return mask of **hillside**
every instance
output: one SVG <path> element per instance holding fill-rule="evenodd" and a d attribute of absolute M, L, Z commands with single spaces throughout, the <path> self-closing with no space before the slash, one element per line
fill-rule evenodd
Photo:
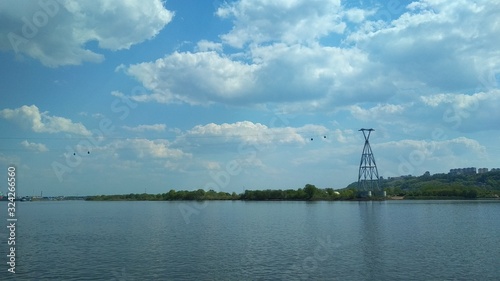
<path fill-rule="evenodd" d="M 388 196 L 405 196 L 405 198 L 442 197 L 473 198 L 496 198 L 500 193 L 500 171 L 494 171 L 485 173 L 464 175 L 437 174 L 431 175 L 428 172 L 421 176 L 413 176 L 409 175 L 395 178 L 381 179 L 381 184 Z M 346 189 L 354 188 L 358 185 L 356 181 L 347 187 Z"/>

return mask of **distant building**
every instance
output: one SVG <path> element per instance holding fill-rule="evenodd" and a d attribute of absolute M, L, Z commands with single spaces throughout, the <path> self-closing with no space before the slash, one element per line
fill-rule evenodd
<path fill-rule="evenodd" d="M 391 180 L 399 180 L 403 179 L 410 178 L 413 176 L 411 175 L 401 175 L 403 176 L 393 177 L 389 177 L 386 179 Z"/>
<path fill-rule="evenodd" d="M 495 172 L 500 171 L 500 168 L 493 168 L 492 167 L 491 172 Z"/>
<path fill-rule="evenodd" d="M 479 168 L 477 171 L 478 174 L 487 173 L 489 169 L 487 168 Z"/>
<path fill-rule="evenodd" d="M 477 169 L 474 167 L 469 167 L 467 168 L 462 168 L 450 169 L 449 175 L 468 175 L 475 174 L 477 173 Z"/>

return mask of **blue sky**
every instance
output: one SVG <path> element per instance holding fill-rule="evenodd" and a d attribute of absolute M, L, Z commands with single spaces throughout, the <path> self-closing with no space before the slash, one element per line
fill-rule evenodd
<path fill-rule="evenodd" d="M 0 164 L 5 172 L 11 163 L 18 167 L 18 194 L 72 195 L 162 193 L 172 189 L 210 189 L 239 193 L 246 189 L 299 188 L 308 183 L 321 187 L 342 188 L 356 180 L 364 140 L 359 128 L 375 128 L 370 139 L 381 177 L 448 172 L 450 168 L 471 167 L 499 168 L 500 72 L 500 1 L 322 1 L 300 0 L 180 1 L 98 0 L 85 2 L 68 0 L 12 1 L 0 2 L 0 130 Z"/>

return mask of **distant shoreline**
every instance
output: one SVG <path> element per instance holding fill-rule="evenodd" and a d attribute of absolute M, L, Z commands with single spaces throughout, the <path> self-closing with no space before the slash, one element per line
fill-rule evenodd
<path fill-rule="evenodd" d="M 255 201 L 264 202 L 278 202 L 282 201 L 299 202 L 310 202 L 333 201 L 399 201 L 426 200 L 452 200 L 477 201 L 481 200 L 496 201 L 500 201 L 500 198 L 490 197 L 481 197 L 471 198 L 456 196 L 398 196 L 376 197 L 372 197 L 334 198 L 336 199 L 329 198 L 299 199 L 285 198 L 263 199 L 246 199 L 239 196 L 236 198 L 199 198 L 201 199 L 191 198 L 163 199 L 157 194 L 144 194 L 112 195 L 86 196 L 70 197 L 61 196 L 57 197 L 30 197 L 16 198 L 15 202 L 41 202 L 64 201 L 97 201 L 101 202 L 106 201 L 166 201 L 185 202 L 196 201 L 200 202 L 207 201 L 241 201 L 250 202 Z M 7 197 L 2 197 L 0 201 L 9 201 Z"/>
<path fill-rule="evenodd" d="M 500 201 L 500 198 L 477 198 L 449 197 L 441 197 L 431 196 L 427 197 L 421 196 L 422 197 L 398 198 L 389 197 L 383 198 L 378 197 L 366 198 L 340 199 L 336 200 L 329 200 L 321 199 L 313 200 L 281 199 L 259 200 L 235 199 L 207 199 L 201 200 L 189 199 L 167 200 L 129 199 L 86 199 L 86 201 L 99 201 L 97 202 L 110 201 L 116 202 L 123 201 L 155 201 L 178 202 L 190 202 L 194 201 L 198 202 L 213 201 L 233 201 L 256 202 L 331 202 L 340 201 L 345 202 L 368 201 L 404 201 L 427 200 L 444 200 L 449 201 L 453 200 L 472 201 Z"/>
<path fill-rule="evenodd" d="M 443 197 L 429 196 L 410 197 L 406 198 L 397 196 L 381 198 L 380 197 L 364 198 L 340 199 L 333 200 L 329 199 L 316 199 L 312 200 L 296 199 L 272 199 L 264 200 L 232 199 L 204 199 L 200 200 L 194 199 L 175 199 L 169 200 L 147 199 L 134 199 L 112 198 L 103 199 L 99 198 L 93 198 L 97 196 L 83 196 L 85 197 L 73 198 L 69 198 L 67 199 L 63 197 L 53 198 L 38 198 L 23 200 L 16 198 L 16 202 L 43 202 L 66 201 L 81 201 L 110 202 L 126 202 L 139 201 L 162 202 L 190 202 L 197 201 L 195 202 L 216 201 L 232 201 L 255 202 L 336 202 L 334 201 L 343 202 L 376 201 L 409 201 L 424 200 L 449 201 L 453 200 L 470 201 L 500 201 L 500 198 L 491 198 L 487 197 L 483 198 L 473 198 L 453 197 L 441 196 Z M 0 203 L 2 201 L 6 202 L 8 201 L 5 197 L 0 199 Z M 116 195 L 104 195 L 111 197 Z"/>

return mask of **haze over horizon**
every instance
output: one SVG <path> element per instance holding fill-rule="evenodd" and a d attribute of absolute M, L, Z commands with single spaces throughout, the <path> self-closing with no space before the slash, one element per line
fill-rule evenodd
<path fill-rule="evenodd" d="M 357 180 L 359 163 L 364 140 L 359 128 L 374 128 L 370 141 L 381 177 L 446 172 L 453 168 L 472 167 L 499 168 L 500 94 L 500 1 L 444 1 L 432 0 L 410 1 L 335 1 L 288 0 L 272 1 L 250 0 L 218 1 L 171 0 L 85 1 L 64 0 L 18 1 L 0 1 L 0 87 L 3 93 L 0 102 L 0 165 L 6 176 L 8 165 L 17 166 L 18 195 L 78 195 L 161 193 L 176 190 L 212 189 L 240 193 L 247 189 L 297 189 L 309 183 L 321 188 L 342 188 Z M 0 188 L 5 193 L 5 181 Z"/>

